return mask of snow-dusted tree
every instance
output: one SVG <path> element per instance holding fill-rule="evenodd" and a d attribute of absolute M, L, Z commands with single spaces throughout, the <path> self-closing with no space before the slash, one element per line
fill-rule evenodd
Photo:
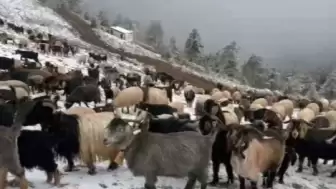
<path fill-rule="evenodd" d="M 176 40 L 175 37 L 171 37 L 169 41 L 169 50 L 171 54 L 178 54 L 178 49 L 176 44 Z"/>
<path fill-rule="evenodd" d="M 284 94 L 288 95 L 289 94 L 296 94 L 294 95 L 300 94 L 301 90 L 302 90 L 303 86 L 302 84 L 296 76 L 290 76 L 286 78 L 286 82 L 283 89 L 284 93 Z"/>
<path fill-rule="evenodd" d="M 335 99 L 336 97 L 336 70 L 332 71 L 327 77 L 326 81 L 325 82 L 322 86 L 319 92 L 321 92 L 319 93 L 329 99 Z"/>
<path fill-rule="evenodd" d="M 161 46 L 159 45 L 163 42 L 163 38 L 164 34 L 162 26 L 160 21 L 151 21 L 151 22 L 146 32 L 146 41 L 148 44 L 153 46 L 156 47 Z"/>
<path fill-rule="evenodd" d="M 245 64 L 243 64 L 241 69 L 242 71 L 242 75 L 244 76 L 251 86 L 256 87 L 260 87 L 264 84 L 266 77 L 265 69 L 262 66 L 262 58 L 259 56 L 253 54 L 248 60 Z"/>
<path fill-rule="evenodd" d="M 84 15 L 84 19 L 86 20 L 90 20 L 90 16 L 88 12 L 85 12 Z"/>
<path fill-rule="evenodd" d="M 78 9 L 81 2 L 81 0 L 68 0 L 67 3 L 70 10 L 74 10 Z"/>
<path fill-rule="evenodd" d="M 224 71 L 229 77 L 233 77 L 235 78 L 239 75 L 237 75 L 238 73 L 237 62 L 232 60 L 228 60 L 228 63 L 224 65 Z"/>
<path fill-rule="evenodd" d="M 268 88 L 272 90 L 277 90 L 281 88 L 281 82 L 280 73 L 275 69 L 273 68 L 268 71 L 268 75 L 267 80 L 269 84 Z"/>
<path fill-rule="evenodd" d="M 109 25 L 109 21 L 107 17 L 106 12 L 102 11 L 100 11 L 98 15 L 98 18 L 101 26 L 103 26 L 108 27 Z"/>
<path fill-rule="evenodd" d="M 187 55 L 190 60 L 191 58 L 191 60 L 196 58 L 201 54 L 204 47 L 202 44 L 200 35 L 197 29 L 193 29 L 189 35 L 188 39 L 186 41 L 185 45 L 185 49 L 184 51 L 186 55 Z"/>
<path fill-rule="evenodd" d="M 316 84 L 317 83 L 313 82 L 309 85 L 308 90 L 305 96 L 306 96 L 311 99 L 319 99 L 319 95 L 316 89 Z"/>
<path fill-rule="evenodd" d="M 116 17 L 116 18 L 113 23 L 114 26 L 119 26 L 123 24 L 123 16 L 120 14 L 119 13 Z"/>
<path fill-rule="evenodd" d="M 95 18 L 92 18 L 91 21 L 91 26 L 92 28 L 96 28 L 97 26 L 97 22 Z"/>

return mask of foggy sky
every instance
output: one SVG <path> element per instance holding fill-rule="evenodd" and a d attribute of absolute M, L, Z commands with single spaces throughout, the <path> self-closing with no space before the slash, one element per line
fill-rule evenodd
<path fill-rule="evenodd" d="M 234 40 L 238 43 L 241 48 L 242 60 L 253 53 L 263 56 L 266 62 L 276 67 L 291 66 L 295 64 L 315 65 L 336 62 L 336 11 L 334 11 L 336 4 L 335 0 L 246 0 L 93 0 L 84 0 L 86 6 L 93 12 L 101 9 L 107 11 L 113 19 L 119 13 L 138 21 L 143 25 L 148 24 L 150 20 L 161 20 L 165 35 L 166 40 L 172 36 L 176 37 L 179 46 L 183 47 L 186 39 L 191 30 L 196 27 L 199 30 L 206 52 L 215 52 Z"/>

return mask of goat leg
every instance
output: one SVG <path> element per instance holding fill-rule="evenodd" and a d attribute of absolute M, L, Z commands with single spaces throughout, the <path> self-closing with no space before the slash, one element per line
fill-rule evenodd
<path fill-rule="evenodd" d="M 50 184 L 51 182 L 52 184 L 53 174 L 54 173 L 50 172 L 45 173 L 47 174 L 47 178 L 46 182 Z"/>
<path fill-rule="evenodd" d="M 257 182 L 251 181 L 251 189 L 257 189 Z"/>
<path fill-rule="evenodd" d="M 298 167 L 297 172 L 300 173 L 303 171 L 303 166 L 304 156 L 300 155 L 299 156 L 299 163 Z"/>
<path fill-rule="evenodd" d="M 90 108 L 87 102 L 84 102 L 85 105 L 89 108 Z"/>
<path fill-rule="evenodd" d="M 319 172 L 318 171 L 317 166 L 318 158 L 314 157 L 315 158 L 311 158 L 312 163 L 313 173 L 314 176 L 318 175 Z"/>
<path fill-rule="evenodd" d="M 245 178 L 244 178 L 240 176 L 239 177 L 239 188 L 241 189 L 245 189 Z"/>
<path fill-rule="evenodd" d="M 112 161 L 111 161 L 108 167 L 108 171 L 112 171 L 118 168 L 119 166 L 116 162 Z"/>
<path fill-rule="evenodd" d="M 234 182 L 234 177 L 233 170 L 230 160 L 232 158 L 229 158 L 224 161 L 224 162 L 228 178 L 227 184 L 233 184 Z"/>
<path fill-rule="evenodd" d="M 273 187 L 273 183 L 276 175 L 276 171 L 269 171 L 267 179 L 266 186 L 268 188 L 272 188 Z"/>
<path fill-rule="evenodd" d="M 213 175 L 213 179 L 209 184 L 212 186 L 216 186 L 214 185 L 218 184 L 219 180 L 219 175 L 218 175 L 220 167 L 220 162 L 215 160 L 214 159 L 212 163 Z"/>
<path fill-rule="evenodd" d="M 145 177 L 145 181 L 144 188 L 147 189 L 156 189 L 155 183 L 157 182 L 157 176 L 156 178 L 155 174 L 151 173 L 147 173 Z"/>
<path fill-rule="evenodd" d="M 88 172 L 89 175 L 95 175 L 97 173 L 96 170 L 95 165 L 94 167 L 93 163 L 89 163 L 87 164 L 89 169 Z"/>
<path fill-rule="evenodd" d="M 291 158 L 293 154 L 289 153 L 291 152 L 286 152 L 285 156 L 280 166 L 278 173 L 279 178 L 279 182 L 280 184 L 284 184 L 283 177 L 284 179 L 284 175 L 288 168 L 291 162 Z"/>
<path fill-rule="evenodd" d="M 325 166 L 328 162 L 328 160 L 326 158 L 323 163 Z"/>
<path fill-rule="evenodd" d="M 67 172 L 78 171 L 76 170 L 79 170 L 74 168 L 74 164 L 73 159 L 71 155 L 67 155 L 66 158 L 66 159 L 68 163 L 68 164 L 64 171 Z"/>
<path fill-rule="evenodd" d="M 336 175 L 336 170 L 332 172 L 330 177 L 335 177 Z"/>
<path fill-rule="evenodd" d="M 197 180 L 195 176 L 191 175 L 189 175 L 187 182 L 184 188 L 185 189 L 193 189 L 195 185 L 196 181 Z"/>
<path fill-rule="evenodd" d="M 54 185 L 59 187 L 63 187 L 67 185 L 69 185 L 64 183 L 62 185 L 61 182 L 61 174 L 59 170 L 57 168 L 53 174 L 54 181 Z"/>

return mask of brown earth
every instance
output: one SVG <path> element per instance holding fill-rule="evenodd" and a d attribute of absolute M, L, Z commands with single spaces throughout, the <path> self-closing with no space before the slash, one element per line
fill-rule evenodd
<path fill-rule="evenodd" d="M 122 56 L 135 59 L 147 65 L 154 66 L 158 72 L 165 72 L 170 75 L 171 75 L 176 79 L 186 81 L 192 84 L 192 85 L 206 89 L 211 89 L 215 86 L 214 82 L 205 79 L 196 75 L 189 73 L 184 72 L 179 68 L 175 67 L 168 63 L 161 60 L 156 59 L 144 56 L 134 54 L 122 51 L 118 49 L 112 47 L 106 44 L 97 36 L 88 23 L 87 23 L 79 17 L 68 10 L 59 8 L 60 9 L 54 10 L 62 17 L 79 33 L 82 40 L 88 43 L 104 49 L 113 53 L 120 54 Z"/>

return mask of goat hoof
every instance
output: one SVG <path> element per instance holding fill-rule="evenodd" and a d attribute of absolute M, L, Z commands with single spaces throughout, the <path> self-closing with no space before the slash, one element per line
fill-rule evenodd
<path fill-rule="evenodd" d="M 278 181 L 280 184 L 284 184 L 284 181 L 282 179 Z"/>
<path fill-rule="evenodd" d="M 210 186 L 216 186 L 218 183 L 218 181 L 212 181 L 208 183 Z"/>
<path fill-rule="evenodd" d="M 68 183 L 60 183 L 54 186 L 57 186 L 55 187 L 61 188 L 66 186 L 70 184 Z"/>
<path fill-rule="evenodd" d="M 318 172 L 312 172 L 314 173 L 311 175 L 316 176 L 318 175 Z"/>
<path fill-rule="evenodd" d="M 80 168 L 73 167 L 71 168 L 67 166 L 64 170 L 66 172 L 72 172 L 80 170 L 78 169 Z"/>
<path fill-rule="evenodd" d="M 96 175 L 97 172 L 94 170 L 89 170 L 88 173 L 90 175 Z"/>
<path fill-rule="evenodd" d="M 112 162 L 112 164 L 111 162 L 107 170 L 110 171 L 112 171 L 118 168 L 119 166 L 116 162 Z"/>
<path fill-rule="evenodd" d="M 303 171 L 302 168 L 300 168 L 296 170 L 297 173 L 301 173 Z"/>

